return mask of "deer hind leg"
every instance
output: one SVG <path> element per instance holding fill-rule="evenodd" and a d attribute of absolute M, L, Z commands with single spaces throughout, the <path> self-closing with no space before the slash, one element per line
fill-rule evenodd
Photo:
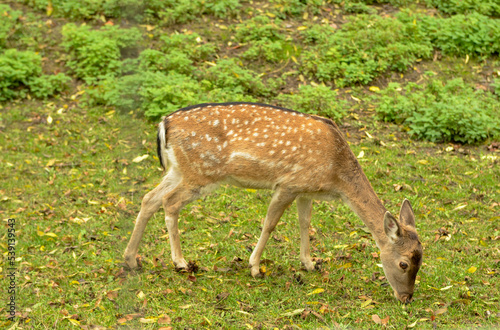
<path fill-rule="evenodd" d="M 125 250 L 124 255 L 125 262 L 129 267 L 133 269 L 137 267 L 136 255 L 138 251 L 138 247 L 143 235 L 146 226 L 151 216 L 162 206 L 162 197 L 174 188 L 178 184 L 180 177 L 174 168 L 172 168 L 158 186 L 144 196 L 141 204 L 141 208 L 136 220 L 134 229 L 129 242 Z"/>
<path fill-rule="evenodd" d="M 299 197 L 297 199 L 298 219 L 299 217 L 300 233 L 301 244 L 300 247 L 300 260 L 304 267 L 309 271 L 314 270 L 314 265 L 310 256 L 309 228 L 311 219 L 312 207 L 312 200 L 307 198 Z"/>
<path fill-rule="evenodd" d="M 169 238 L 171 249 L 171 255 L 176 269 L 185 269 L 188 265 L 183 257 L 180 242 L 180 238 L 178 226 L 178 222 L 179 214 L 183 207 L 201 196 L 200 190 L 202 189 L 189 186 L 185 184 L 181 183 L 169 193 L 163 197 L 163 205 L 165 212 L 165 220 L 167 229 L 169 234 Z"/>
<path fill-rule="evenodd" d="M 285 210 L 293 201 L 297 195 L 278 189 L 274 194 L 270 203 L 259 240 L 250 258 L 249 263 L 251 270 L 251 275 L 254 277 L 260 274 L 259 263 L 260 265 L 260 259 L 266 244 L 271 233 L 274 229 Z"/>

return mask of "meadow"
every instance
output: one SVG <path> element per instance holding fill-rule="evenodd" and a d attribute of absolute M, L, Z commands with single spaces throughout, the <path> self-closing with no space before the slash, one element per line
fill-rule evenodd
<path fill-rule="evenodd" d="M 500 326 L 500 60 L 499 1 L 410 0 L 350 1 L 331 0 L 215 1 L 21 0 L 0 3 L 0 216 L 1 220 L 0 327 L 8 329 L 102 329 L 106 328 L 169 329 L 423 328 L 496 328 Z M 176 272 L 170 257 L 170 248 L 162 209 L 150 220 L 138 253 L 143 267 L 136 271 L 125 268 L 123 256 L 143 196 L 160 182 L 162 173 L 156 153 L 156 125 L 160 117 L 192 103 L 246 101 L 267 103 L 332 118 L 343 132 L 380 199 L 396 215 L 404 198 L 411 200 L 424 255 L 412 304 L 397 302 L 380 266 L 379 249 L 364 225 L 342 201 L 315 202 L 309 235 L 317 270 L 306 273 L 299 261 L 299 230 L 295 203 L 286 211 L 266 247 L 262 262 L 263 278 L 251 278 L 247 261 L 256 243 L 272 192 L 223 186 L 210 195 L 185 207 L 179 220 L 184 257 L 196 265 L 190 272 Z M 16 315 L 12 321 L 9 317 L 9 229 L 15 229 Z"/>

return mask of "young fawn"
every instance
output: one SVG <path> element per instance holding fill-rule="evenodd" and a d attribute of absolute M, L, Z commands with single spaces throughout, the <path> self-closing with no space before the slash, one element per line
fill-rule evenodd
<path fill-rule="evenodd" d="M 314 265 L 310 255 L 308 227 L 309 229 L 313 199 L 329 200 L 340 197 L 361 219 L 369 229 L 381 251 L 380 255 L 386 277 L 394 290 L 395 295 L 402 303 L 409 303 L 412 298 L 416 276 L 422 261 L 422 247 L 417 235 L 413 210 L 408 200 L 404 200 L 401 207 L 399 221 L 384 207 L 374 191 L 338 127 L 331 120 L 269 105 L 249 103 L 223 103 L 219 104 L 202 104 L 181 109 L 164 118 L 159 124 L 158 137 L 158 153 L 161 165 L 167 170 L 160 184 L 144 196 L 131 238 L 124 255 L 126 264 L 131 268 L 137 267 L 136 254 L 148 220 L 163 205 L 169 235 L 172 258 L 176 268 L 186 268 L 187 264 L 181 252 L 178 224 L 179 213 L 183 207 L 225 183 L 247 188 L 264 188 L 274 190 L 259 240 L 249 260 L 252 277 L 259 274 L 259 262 L 268 238 L 287 207 L 296 199 L 300 229 L 300 260 L 307 270 L 314 270 Z"/>

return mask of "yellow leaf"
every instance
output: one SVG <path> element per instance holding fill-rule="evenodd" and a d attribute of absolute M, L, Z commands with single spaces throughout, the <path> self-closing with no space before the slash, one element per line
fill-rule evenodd
<path fill-rule="evenodd" d="M 276 17 L 276 15 L 272 13 L 268 12 L 266 12 L 266 14 L 267 16 L 272 18 Z"/>
<path fill-rule="evenodd" d="M 141 318 L 138 320 L 142 323 L 148 324 L 151 323 L 156 323 L 156 319 L 150 318 Z"/>
<path fill-rule="evenodd" d="M 367 300 L 361 304 L 361 308 L 364 308 L 371 304 L 373 301 L 372 299 L 369 299 Z"/>
<path fill-rule="evenodd" d="M 302 31 L 307 29 L 309 27 L 305 26 L 300 26 L 296 29 L 299 31 Z"/>
<path fill-rule="evenodd" d="M 44 236 L 45 234 L 45 233 L 39 230 L 37 230 L 38 237 L 39 236 Z"/>
<path fill-rule="evenodd" d="M 371 86 L 370 85 L 369 90 L 373 92 L 377 92 L 380 91 L 380 88 L 376 86 Z"/>
<path fill-rule="evenodd" d="M 79 327 L 80 326 L 80 322 L 77 320 L 69 318 L 68 320 L 74 325 Z"/>
<path fill-rule="evenodd" d="M 49 232 L 50 233 L 45 233 L 45 236 L 54 237 L 52 238 L 57 238 L 58 237 L 55 233 Z"/>
<path fill-rule="evenodd" d="M 54 165 L 57 160 L 55 159 L 51 159 L 47 162 L 46 167 L 50 167 Z"/>
<path fill-rule="evenodd" d="M 256 189 L 246 189 L 246 191 L 253 193 L 257 192 L 256 191 Z"/>
<path fill-rule="evenodd" d="M 134 163 L 138 163 L 149 157 L 149 155 L 148 154 L 144 154 L 146 155 L 139 156 L 135 158 L 132 160 Z"/>
<path fill-rule="evenodd" d="M 144 295 L 143 291 L 139 291 L 141 292 L 137 293 L 137 297 L 142 300 L 143 299 L 145 298 L 145 293 Z"/>
<path fill-rule="evenodd" d="M 468 273 L 472 273 L 476 272 L 477 268 L 478 267 L 472 266 L 467 270 Z"/>
<path fill-rule="evenodd" d="M 294 57 L 296 56 L 291 56 L 292 61 L 297 64 L 298 64 L 298 62 L 296 58 Z"/>
<path fill-rule="evenodd" d="M 325 290 L 321 288 L 318 288 L 313 291 L 307 294 L 308 295 L 318 294 L 324 292 Z"/>
<path fill-rule="evenodd" d="M 428 165 L 429 163 L 429 161 L 427 160 L 418 160 L 417 163 L 424 165 Z"/>

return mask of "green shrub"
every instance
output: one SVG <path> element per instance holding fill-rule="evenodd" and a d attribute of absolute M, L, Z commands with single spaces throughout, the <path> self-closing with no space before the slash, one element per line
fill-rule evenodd
<path fill-rule="evenodd" d="M 117 26 L 106 26 L 99 30 L 92 30 L 91 27 L 85 25 L 79 26 L 71 23 L 65 25 L 62 30 L 63 38 L 63 45 L 69 53 L 69 59 L 66 63 L 68 67 L 72 69 L 76 76 L 84 80 L 88 83 L 92 83 L 99 79 L 108 75 L 115 75 L 119 73 L 121 68 L 121 61 L 122 57 L 121 53 L 125 48 L 134 46 L 141 36 L 140 31 L 134 28 L 128 29 L 121 29 Z"/>
<path fill-rule="evenodd" d="M 315 28 L 320 34 L 316 37 L 310 31 L 304 30 L 301 34 L 308 43 L 315 43 L 312 47 L 302 53 L 302 68 L 303 72 L 321 81 L 334 81 L 339 87 L 361 83 L 366 84 L 373 80 L 379 74 L 389 69 L 403 71 L 410 65 L 420 58 L 429 58 L 433 49 L 430 41 L 419 26 L 401 19 L 385 18 L 378 16 L 370 16 L 362 14 L 348 18 L 348 22 L 339 30 L 335 31 L 328 28 Z"/>
<path fill-rule="evenodd" d="M 286 16 L 302 16 L 306 12 L 315 15 L 319 14 L 321 12 L 321 8 L 323 4 L 323 0 L 271 0 L 270 3 L 274 6 L 275 12 L 279 14 L 281 18 L 286 18 Z"/>
<path fill-rule="evenodd" d="M 296 56 L 299 52 L 297 47 L 282 34 L 280 26 L 282 20 L 276 19 L 273 22 L 268 16 L 257 16 L 236 26 L 235 39 L 240 43 L 249 45 L 248 50 L 243 53 L 243 58 L 252 60 L 261 59 L 272 62 L 277 62 L 288 59 L 292 56 Z"/>
<path fill-rule="evenodd" d="M 0 101 L 4 101 L 18 97 L 23 97 L 26 93 L 25 87 L 29 85 L 31 79 L 40 76 L 42 71 L 41 60 L 41 56 L 31 51 L 19 51 L 15 49 L 9 49 L 0 55 Z"/>
<path fill-rule="evenodd" d="M 19 51 L 15 49 L 9 49 L 0 55 L 0 101 L 6 101 L 15 98 L 24 97 L 30 90 L 35 98 L 46 98 L 67 89 L 68 84 L 72 79 L 61 73 L 54 75 L 42 75 L 42 60 L 41 56 L 31 51 Z"/>
<path fill-rule="evenodd" d="M 437 8 L 441 11 L 448 14 L 460 14 L 471 13 L 475 12 L 486 15 L 500 15 L 500 0 L 487 0 L 489 1 L 481 0 L 425 0 L 426 4 Z"/>
<path fill-rule="evenodd" d="M 447 54 L 452 54 L 463 55 L 468 54 L 472 55 L 476 54 L 481 55 L 500 54 L 500 25 L 497 19 L 493 19 L 477 13 L 467 15 L 456 15 L 449 18 L 439 18 L 428 16 L 422 16 L 418 24 L 422 24 L 427 33 L 431 39 L 433 44 Z"/>
<path fill-rule="evenodd" d="M 213 43 L 203 41 L 200 35 L 196 33 L 185 34 L 173 33 L 173 34 L 160 37 L 161 43 L 160 48 L 163 52 L 168 53 L 174 50 L 183 53 L 192 60 L 197 62 L 210 60 L 214 58 L 217 51 L 217 46 Z"/>
<path fill-rule="evenodd" d="M 229 59 L 223 59 L 218 61 L 215 66 L 209 68 L 205 77 L 211 84 L 217 87 L 232 90 L 239 94 L 251 94 L 257 96 L 265 96 L 270 95 L 271 91 L 264 83 L 257 73 L 248 69 L 246 69 L 240 66 L 235 58 L 231 58 Z"/>
<path fill-rule="evenodd" d="M 206 14 L 215 16 L 219 18 L 227 18 L 235 15 L 237 11 L 241 6 L 238 0 L 168 0 L 163 2 L 161 10 L 159 10 L 158 15 L 162 23 L 169 25 L 171 24 L 184 23 L 197 19 L 202 15 Z"/>
<path fill-rule="evenodd" d="M 380 118 L 386 121 L 392 121 L 406 125 L 410 128 L 410 133 L 418 138 L 425 139 L 436 142 L 443 142 L 452 141 L 466 143 L 476 143 L 491 137 L 500 138 L 500 110 L 497 99 L 489 93 L 481 90 L 475 90 L 460 79 L 454 79 L 445 84 L 439 80 L 434 80 L 422 86 L 411 82 L 403 88 L 398 83 L 392 83 L 375 98 L 378 103 L 377 113 Z"/>
<path fill-rule="evenodd" d="M 286 107 L 305 113 L 321 115 L 334 119 L 335 121 L 339 121 L 346 115 L 348 106 L 346 101 L 338 99 L 338 95 L 336 91 L 332 90 L 328 87 L 323 85 L 314 86 L 304 85 L 299 87 L 298 93 L 294 94 L 282 94 L 278 96 L 278 100 Z"/>
<path fill-rule="evenodd" d="M 63 73 L 59 73 L 55 75 L 43 75 L 39 77 L 36 77 L 30 80 L 29 85 L 30 90 L 36 98 L 46 98 L 54 95 L 68 89 L 71 78 L 67 76 Z"/>
<path fill-rule="evenodd" d="M 0 49 L 5 47 L 7 40 L 11 35 L 15 33 L 20 26 L 19 17 L 21 16 L 22 12 L 14 10 L 7 5 L 0 4 Z"/>
<path fill-rule="evenodd" d="M 172 50 L 166 54 L 160 51 L 152 49 L 148 49 L 141 52 L 139 56 L 139 69 L 142 71 L 175 71 L 179 73 L 186 74 L 190 74 L 193 70 L 193 62 L 186 54 L 181 51 L 177 49 Z"/>

